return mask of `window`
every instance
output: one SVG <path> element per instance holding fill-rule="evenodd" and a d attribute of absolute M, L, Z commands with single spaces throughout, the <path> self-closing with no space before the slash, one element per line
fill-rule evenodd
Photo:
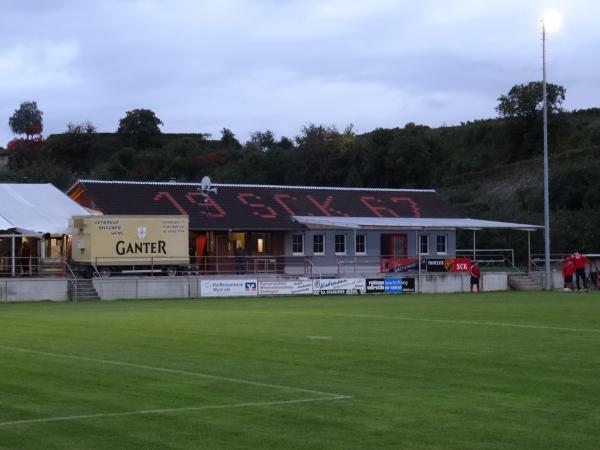
<path fill-rule="evenodd" d="M 304 236 L 301 234 L 294 234 L 292 237 L 292 253 L 295 254 L 300 254 L 298 255 L 304 254 Z"/>
<path fill-rule="evenodd" d="M 423 255 L 429 254 L 429 248 L 428 235 L 420 235 L 419 238 L 419 253 Z"/>
<path fill-rule="evenodd" d="M 359 255 L 360 254 L 364 255 L 365 253 L 366 255 L 366 235 L 362 234 L 357 234 L 355 238 L 355 254 Z"/>
<path fill-rule="evenodd" d="M 324 248 L 324 235 L 322 234 L 317 234 L 313 235 L 313 254 L 317 255 L 318 254 L 322 255 L 325 253 Z"/>
<path fill-rule="evenodd" d="M 346 236 L 343 234 L 336 234 L 335 237 L 335 253 L 338 254 L 345 254 L 346 252 Z"/>
<path fill-rule="evenodd" d="M 447 254 L 447 235 L 443 234 L 445 235 L 438 235 L 436 239 L 436 250 L 437 254 Z"/>

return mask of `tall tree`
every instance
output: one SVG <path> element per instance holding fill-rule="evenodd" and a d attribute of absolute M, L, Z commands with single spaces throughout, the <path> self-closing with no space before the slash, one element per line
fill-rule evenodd
<path fill-rule="evenodd" d="M 530 120 L 535 120 L 539 115 L 543 108 L 543 82 L 533 81 L 526 84 L 520 84 L 513 86 L 507 94 L 503 95 L 498 98 L 499 103 L 496 110 L 501 117 L 510 118 L 520 118 Z M 548 110 L 549 114 L 557 113 L 562 111 L 562 104 L 565 100 L 566 90 L 563 86 L 547 83 L 547 90 Z"/>
<path fill-rule="evenodd" d="M 39 110 L 36 101 L 24 101 L 9 119 L 9 125 L 14 134 L 20 135 L 25 134 L 27 139 L 30 139 L 34 136 L 41 135 L 43 128 L 43 120 L 42 118 L 43 112 Z"/>
<path fill-rule="evenodd" d="M 133 145 L 138 149 L 150 143 L 156 136 L 161 134 L 159 126 L 163 125 L 162 121 L 158 118 L 152 110 L 146 109 L 136 109 L 127 112 L 125 117 L 120 120 L 117 132 L 127 144 Z"/>

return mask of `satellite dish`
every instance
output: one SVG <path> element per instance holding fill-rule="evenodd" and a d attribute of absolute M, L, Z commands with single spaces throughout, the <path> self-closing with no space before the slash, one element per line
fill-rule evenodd
<path fill-rule="evenodd" d="M 211 186 L 211 181 L 209 176 L 204 176 L 201 181 L 200 186 L 201 184 L 201 190 L 203 191 L 207 191 Z"/>
<path fill-rule="evenodd" d="M 211 192 L 215 194 L 217 193 L 217 188 L 212 186 L 212 184 L 210 178 L 211 177 L 205 176 L 201 179 L 200 186 L 198 189 L 204 197 L 206 203 L 208 197 Z"/>

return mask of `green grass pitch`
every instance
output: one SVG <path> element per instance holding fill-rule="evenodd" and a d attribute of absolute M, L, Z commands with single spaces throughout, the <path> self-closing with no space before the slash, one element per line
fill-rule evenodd
<path fill-rule="evenodd" d="M 124 301 L 74 304 L 33 303 L 0 305 L 0 449 L 404 449 L 600 449 L 600 293 L 501 293 L 476 294 Z"/>

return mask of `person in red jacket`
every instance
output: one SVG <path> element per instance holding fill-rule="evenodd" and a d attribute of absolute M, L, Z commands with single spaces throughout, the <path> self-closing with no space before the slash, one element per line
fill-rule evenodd
<path fill-rule="evenodd" d="M 575 271 L 575 268 L 570 257 L 562 259 L 563 265 L 562 272 L 564 280 L 564 291 L 574 291 L 573 279 L 573 275 Z"/>
<path fill-rule="evenodd" d="M 480 287 L 479 283 L 480 277 L 480 269 L 477 261 L 473 261 L 471 266 L 470 275 L 471 275 L 470 282 L 470 288 L 471 294 L 473 291 L 473 287 L 475 284 L 477 288 L 477 292 L 480 292 Z"/>
<path fill-rule="evenodd" d="M 586 264 L 591 265 L 591 261 L 584 255 L 575 250 L 570 256 L 571 261 L 572 260 L 575 271 L 575 275 L 576 281 L 577 291 L 580 291 L 580 285 L 579 281 L 581 277 L 583 286 L 587 291 L 587 283 L 586 279 L 585 268 Z"/>

